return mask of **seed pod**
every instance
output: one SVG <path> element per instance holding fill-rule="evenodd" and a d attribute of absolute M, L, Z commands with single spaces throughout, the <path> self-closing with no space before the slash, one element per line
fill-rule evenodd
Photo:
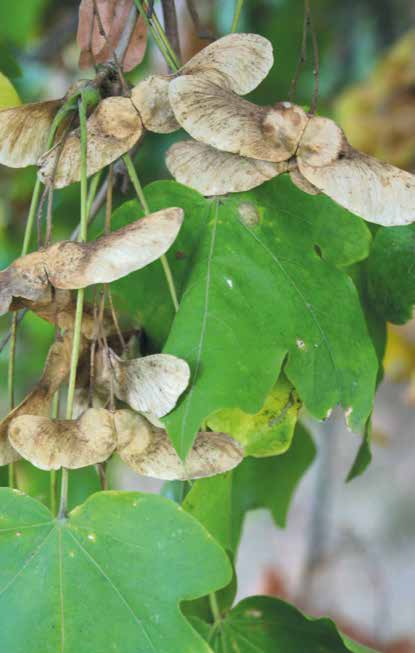
<path fill-rule="evenodd" d="M 152 76 L 140 82 L 132 91 L 132 100 L 140 114 L 146 129 L 159 133 L 168 133 L 178 130 L 180 126 L 176 119 L 169 100 L 169 84 L 177 77 L 186 76 L 190 78 L 199 75 L 201 79 L 208 80 L 239 95 L 243 95 L 253 90 L 267 75 L 273 63 L 273 57 L 272 46 L 268 40 L 256 34 L 231 34 L 215 41 L 202 50 L 190 60 L 174 76 Z"/>
<path fill-rule="evenodd" d="M 305 164 L 300 158 L 298 161 L 299 169 L 302 175 L 319 190 L 327 195 L 340 205 L 370 222 L 386 226 L 397 226 L 409 224 L 415 221 L 415 176 L 407 172 L 356 151 L 350 148 L 345 156 L 326 166 L 316 167 Z"/>
<path fill-rule="evenodd" d="M 313 116 L 309 120 L 303 132 L 297 154 L 297 159 L 307 166 L 320 167 L 329 165 L 338 159 L 348 147 L 348 143 L 342 130 L 335 122 L 327 118 Z"/>
<path fill-rule="evenodd" d="M 39 310 L 45 310 L 53 301 L 52 287 L 65 290 L 82 288 L 99 283 L 109 283 L 143 267 L 157 259 L 166 252 L 174 241 L 183 222 L 183 210 L 179 208 L 171 208 L 157 212 L 88 243 L 78 243 L 71 241 L 63 241 L 48 248 L 17 259 L 10 267 L 0 273 L 0 316 L 11 308 L 13 298 L 29 300 L 34 303 Z"/>
<path fill-rule="evenodd" d="M 308 119 L 302 108 L 288 103 L 281 103 L 272 108 L 258 106 L 239 97 L 230 91 L 204 78 L 196 76 L 186 76 L 172 81 L 169 87 L 169 98 L 177 120 L 184 129 L 196 140 L 207 144 L 217 149 L 256 159 L 274 162 L 282 162 L 294 155 Z"/>
<path fill-rule="evenodd" d="M 91 175 L 113 162 L 131 149 L 143 134 L 142 122 L 130 99 L 121 97 L 110 97 L 101 101 L 96 109 L 88 119 L 87 124 L 88 137 L 87 152 L 87 174 Z M 81 160 L 81 153 L 80 130 L 76 128 L 65 140 L 64 144 L 58 143 L 41 157 L 38 162 L 40 168 L 38 173 L 42 183 L 49 184 L 53 181 L 54 187 L 61 188 L 80 180 Z"/>
<path fill-rule="evenodd" d="M 46 151 L 51 127 L 56 114 L 63 104 L 62 99 L 29 104 L 0 111 L 0 164 L 15 168 L 23 167 L 36 164 L 40 156 Z"/>
<path fill-rule="evenodd" d="M 10 424 L 16 418 L 22 415 L 50 416 L 52 398 L 69 373 L 70 362 L 72 347 L 72 334 L 67 334 L 64 339 L 55 341 L 49 351 L 41 378 L 35 387 L 24 400 L 7 415 L 0 423 L 0 465 L 8 464 L 20 458 L 19 454 L 13 449 L 7 437 Z M 81 340 L 81 354 L 84 346 L 85 341 Z"/>
<path fill-rule="evenodd" d="M 122 360 L 110 349 L 107 356 L 102 350 L 97 358 L 96 369 L 96 381 L 98 386 L 103 386 L 109 391 L 112 382 L 115 396 L 135 410 L 141 413 L 149 413 L 159 418 L 170 412 L 176 404 L 180 396 L 188 386 L 190 375 L 190 370 L 186 361 L 168 354 L 158 354 L 130 360 Z"/>
<path fill-rule="evenodd" d="M 206 144 L 191 140 L 187 140 L 173 145 L 168 151 L 166 157 L 166 164 L 173 177 L 178 181 L 193 188 L 206 196 L 220 195 L 232 192 L 243 192 L 254 188 L 288 170 L 288 162 L 275 163 L 242 157 L 235 154 L 220 151 Z"/>
<path fill-rule="evenodd" d="M 61 468 L 75 469 L 103 462 L 110 457 L 116 446 L 116 437 L 114 429 L 113 414 L 106 410 L 92 408 L 86 411 L 78 420 L 53 420 L 47 417 L 25 415 L 15 418 L 11 423 L 9 429 L 9 439 L 12 445 L 22 457 L 28 460 L 37 467 L 44 470 L 57 470 Z"/>
<path fill-rule="evenodd" d="M 240 463 L 243 457 L 243 451 L 240 445 L 223 433 L 205 432 L 199 433 L 194 444 L 185 462 L 181 461 L 170 440 L 165 430 L 154 427 L 143 417 L 127 410 L 115 412 L 114 421 L 118 439 L 117 451 L 123 461 L 139 474 L 166 480 L 186 480 L 212 476 L 232 469 Z"/>

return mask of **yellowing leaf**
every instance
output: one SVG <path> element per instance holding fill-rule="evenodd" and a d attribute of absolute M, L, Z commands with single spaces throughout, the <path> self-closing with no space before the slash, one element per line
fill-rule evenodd
<path fill-rule="evenodd" d="M 218 411 L 210 417 L 207 422 L 211 429 L 227 433 L 243 444 L 246 454 L 258 457 L 277 455 L 285 452 L 291 444 L 298 413 L 301 404 L 292 386 L 283 376 L 276 384 L 266 399 L 264 405 L 258 413 L 252 415 L 237 408 Z"/>
<path fill-rule="evenodd" d="M 8 78 L 4 74 L 0 72 L 0 109 L 4 109 L 17 106 L 21 104 L 21 102 L 16 90 Z"/>

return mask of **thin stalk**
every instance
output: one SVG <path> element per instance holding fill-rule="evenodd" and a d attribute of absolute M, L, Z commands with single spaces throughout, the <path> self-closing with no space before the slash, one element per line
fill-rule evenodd
<path fill-rule="evenodd" d="M 152 21 L 156 15 L 153 12 L 151 21 L 149 18 L 142 4 L 141 0 L 134 0 L 137 8 L 153 37 L 169 68 L 174 71 L 178 70 L 179 65 L 175 57 L 171 47 L 157 19 L 158 30 Z M 162 33 L 164 34 L 164 40 L 163 38 Z"/>
<path fill-rule="evenodd" d="M 221 616 L 219 606 L 215 592 L 209 594 L 209 600 L 210 610 L 211 610 L 214 621 L 214 626 L 216 626 L 221 620 Z"/>
<path fill-rule="evenodd" d="M 177 71 L 180 67 L 180 62 L 171 44 L 169 39 L 160 22 L 155 12 L 153 12 L 152 18 L 155 28 L 168 52 L 171 59 L 174 64 L 171 70 Z"/>
<path fill-rule="evenodd" d="M 235 11 L 231 27 L 231 33 L 233 33 L 237 31 L 238 26 L 242 9 L 244 4 L 244 0 L 237 0 Z"/>
<path fill-rule="evenodd" d="M 55 470 L 51 470 L 49 478 L 50 502 L 50 507 L 52 515 L 56 515 L 57 505 L 57 473 Z M 51 415 L 52 419 L 56 419 L 59 415 L 59 391 L 57 391 L 54 396 L 53 401 Z"/>
<path fill-rule="evenodd" d="M 178 26 L 177 14 L 175 0 L 161 0 L 165 30 L 166 38 L 171 45 L 177 61 L 178 63 L 181 58 L 180 40 Z"/>
<path fill-rule="evenodd" d="M 140 202 L 143 208 L 145 215 L 149 215 L 150 213 L 149 207 L 131 158 L 129 154 L 125 154 L 123 158 L 125 164 L 130 178 Z M 177 294 L 171 269 L 166 256 L 164 254 L 160 259 L 166 279 L 175 312 L 178 312 L 179 308 L 179 304 Z"/>
<path fill-rule="evenodd" d="M 80 136 L 81 144 L 81 190 L 80 194 L 81 200 L 80 211 L 81 215 L 80 226 L 79 242 L 85 242 L 87 238 L 88 214 L 87 153 L 87 107 L 83 96 L 81 96 L 79 103 Z M 66 419 L 72 419 L 76 382 L 77 369 L 78 363 L 81 339 L 81 331 L 83 315 L 84 297 L 84 289 L 79 289 L 77 295 L 77 299 L 73 337 L 66 412 Z M 62 470 L 60 503 L 59 512 L 59 518 L 63 518 L 67 517 L 69 475 L 68 470 L 63 468 Z"/>
<path fill-rule="evenodd" d="M 99 183 L 101 179 L 102 174 L 102 170 L 94 175 L 91 180 L 89 190 L 87 204 L 87 211 L 89 217 L 92 207 L 97 191 Z"/>

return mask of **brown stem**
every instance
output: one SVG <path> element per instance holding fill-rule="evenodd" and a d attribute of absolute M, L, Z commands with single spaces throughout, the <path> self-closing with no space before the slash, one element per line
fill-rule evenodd
<path fill-rule="evenodd" d="M 175 0 L 161 0 L 166 35 L 178 60 L 181 61 L 181 57 L 180 40 L 179 36 L 177 15 L 175 3 Z"/>
<path fill-rule="evenodd" d="M 208 30 L 203 30 L 198 12 L 194 4 L 194 0 L 186 0 L 186 4 L 188 11 L 190 15 L 196 31 L 198 38 L 205 39 L 210 41 L 214 41 L 216 37 Z"/>
<path fill-rule="evenodd" d="M 315 114 L 317 109 L 319 94 L 319 53 L 317 37 L 313 22 L 310 4 L 310 0 L 306 0 L 306 4 L 308 16 L 309 28 L 311 36 L 313 52 L 313 63 L 314 85 L 314 91 L 310 111 L 311 114 Z"/>
<path fill-rule="evenodd" d="M 289 94 L 289 99 L 292 103 L 294 101 L 296 96 L 298 83 L 302 69 L 307 59 L 307 38 L 309 26 L 309 14 L 307 10 L 307 0 L 305 0 L 304 12 L 303 27 L 302 42 L 299 60 L 298 61 L 294 77 L 291 83 L 291 86 Z"/>
<path fill-rule="evenodd" d="M 128 96 L 130 94 L 128 85 L 125 79 L 119 57 L 119 53 L 116 52 L 109 39 L 106 31 L 104 27 L 98 7 L 97 0 L 93 0 L 93 11 L 94 15 L 97 19 L 98 29 L 100 34 L 105 40 L 111 52 L 111 54 L 115 66 L 123 89 L 124 95 Z M 128 30 L 130 29 L 129 22 L 127 21 Z M 127 48 L 129 39 L 128 38 L 126 45 Z M 124 55 L 122 52 L 122 59 Z M 120 38 L 123 40 L 123 37 Z M 136 13 L 135 16 L 136 19 Z"/>

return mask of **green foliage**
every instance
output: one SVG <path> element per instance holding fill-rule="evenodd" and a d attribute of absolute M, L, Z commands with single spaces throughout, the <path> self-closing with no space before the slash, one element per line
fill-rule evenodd
<path fill-rule="evenodd" d="M 248 413 L 258 413 L 279 374 L 283 362 L 288 354 L 285 372 L 309 411 L 317 418 L 324 418 L 330 408 L 340 402 L 348 412 L 351 428 L 362 429 L 371 409 L 378 366 L 356 290 L 348 276 L 324 258 L 331 242 L 315 233 L 312 219 L 319 200 L 333 209 L 316 212 L 318 220 L 330 222 L 341 214 L 354 221 L 359 237 L 354 246 L 346 249 L 335 245 L 340 264 L 360 259 L 366 251 L 369 235 L 362 250 L 362 222 L 322 197 L 309 199 L 282 176 L 258 190 L 213 201 L 200 229 L 196 248 L 192 255 L 193 265 L 164 351 L 186 358 L 193 370 L 192 386 L 179 405 L 164 421 L 174 444 L 181 456 L 186 454 L 201 423 L 213 413 L 221 409 L 237 407 Z M 342 241 L 342 220 L 332 239 Z M 323 259 L 315 249 L 316 244 L 321 248 Z M 316 369 L 319 375 L 319 383 L 315 382 Z M 341 329 L 337 322 L 341 314 Z"/>
<path fill-rule="evenodd" d="M 327 619 L 311 619 L 304 616 L 294 607 L 280 600 L 262 596 L 255 596 L 244 600 L 228 613 L 223 620 L 209 627 L 197 620 L 194 624 L 209 643 L 215 653 L 226 653 L 231 650 L 240 653 L 252 653 L 253 649 L 264 653 L 274 653 L 279 650 L 288 653 L 321 653 L 347 653 L 353 650 L 357 653 L 358 649 L 353 649 L 344 641 L 333 623 Z"/>
<path fill-rule="evenodd" d="M 208 418 L 207 423 L 212 430 L 227 433 L 240 442 L 244 447 L 245 454 L 259 457 L 275 455 L 282 453 L 288 449 L 291 443 L 299 409 L 301 405 L 292 386 L 285 378 L 281 377 L 267 397 L 260 411 L 254 415 L 245 413 L 237 408 L 217 412 Z"/>
<path fill-rule="evenodd" d="M 224 553 L 201 526 L 172 503 L 160 497 L 128 492 L 99 493 L 90 498 L 83 506 L 74 510 L 68 520 L 53 519 L 49 511 L 35 500 L 7 488 L 0 491 L 1 509 L 0 530 L 0 552 L 2 563 L 0 574 L 0 607 L 3 623 L 9 626 L 1 629 L 0 638 L 1 649 L 20 653 L 27 652 L 28 641 L 32 651 L 50 653 L 64 647 L 66 653 L 88 653 L 109 650 L 125 653 L 170 653 L 174 650 L 208 653 L 208 648 L 180 614 L 179 601 L 193 599 L 218 589 L 230 581 L 231 568 Z"/>
<path fill-rule="evenodd" d="M 412 310 L 415 303 L 415 271 L 414 267 L 415 245 L 415 229 L 413 225 L 402 227 L 380 228 L 375 237 L 373 247 L 368 261 L 369 279 L 369 293 L 379 313 L 385 320 L 398 324 L 403 324 L 412 318 Z"/>
<path fill-rule="evenodd" d="M 285 526 L 288 510 L 292 496 L 300 480 L 313 461 L 315 454 L 315 447 L 308 432 L 301 424 L 297 424 L 293 442 L 289 450 L 283 455 L 264 458 L 247 458 L 231 473 L 196 481 L 183 502 L 183 508 L 199 520 L 226 549 L 236 552 L 239 542 L 246 512 L 260 508 L 266 508 L 270 510 L 276 524 L 281 527 Z"/>
<path fill-rule="evenodd" d="M 20 2 L 4 2 L 0 3 L 0 40 L 6 39 L 19 45 L 25 44 L 34 34 L 39 24 L 42 14 L 48 3 L 48 0 L 24 0 L 24 7 L 23 9 Z"/>

